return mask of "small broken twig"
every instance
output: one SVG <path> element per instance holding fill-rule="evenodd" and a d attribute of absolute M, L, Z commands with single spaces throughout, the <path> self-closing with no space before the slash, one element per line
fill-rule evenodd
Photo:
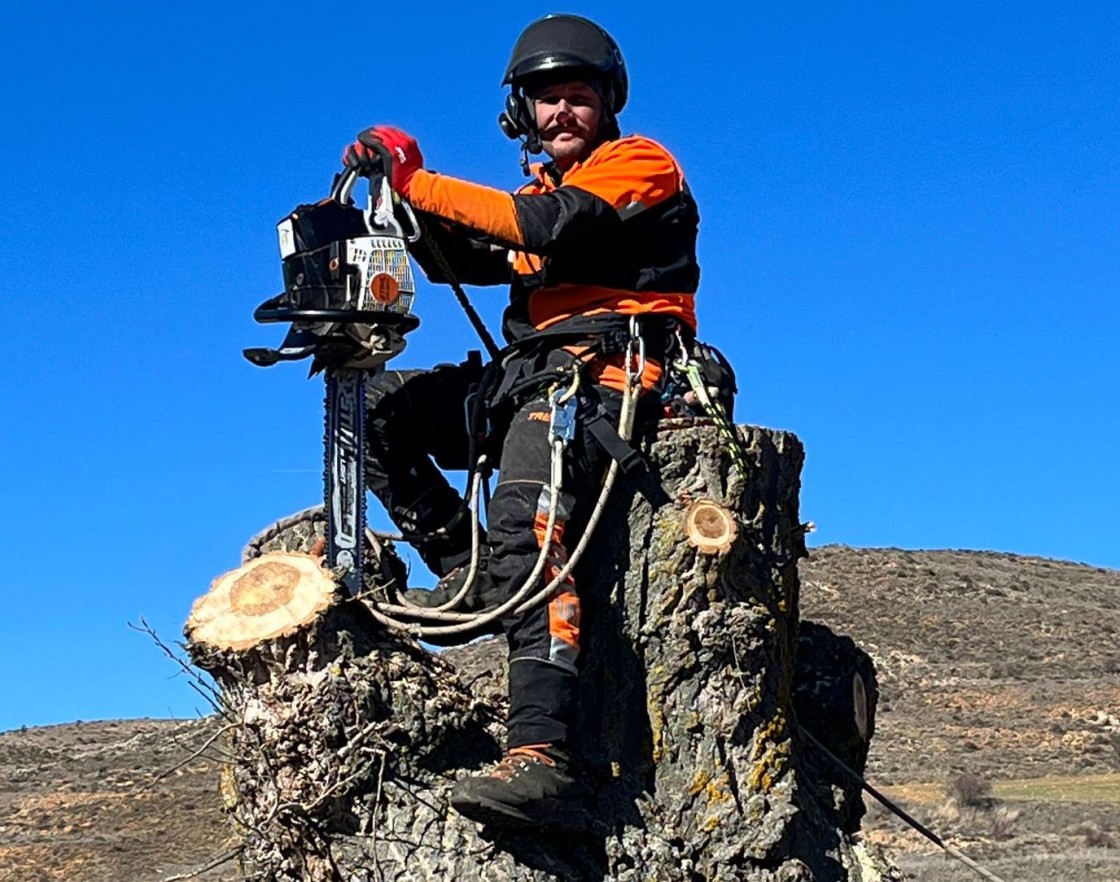
<path fill-rule="evenodd" d="M 221 736 L 234 728 L 231 724 L 222 727 L 207 739 L 201 747 L 181 762 L 159 773 L 150 781 L 135 791 L 137 794 L 147 791 L 161 781 L 199 757 Z"/>
<path fill-rule="evenodd" d="M 200 689 L 198 690 L 211 705 L 215 712 L 222 712 L 221 697 L 217 690 L 203 679 L 199 673 L 170 648 L 147 622 L 142 615 L 139 620 L 139 626 L 127 622 L 129 629 L 145 634 L 150 637 L 163 652 L 183 670 Z"/>

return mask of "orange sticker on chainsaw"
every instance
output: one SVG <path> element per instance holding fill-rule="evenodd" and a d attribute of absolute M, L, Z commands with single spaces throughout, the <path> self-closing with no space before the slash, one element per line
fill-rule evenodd
<path fill-rule="evenodd" d="M 388 273 L 378 273 L 370 279 L 368 287 L 375 301 L 381 304 L 388 305 L 395 303 L 399 297 L 399 285 L 394 276 Z"/>

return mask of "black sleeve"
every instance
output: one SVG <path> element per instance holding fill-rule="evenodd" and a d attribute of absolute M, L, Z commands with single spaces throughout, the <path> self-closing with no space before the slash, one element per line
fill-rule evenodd
<path fill-rule="evenodd" d="M 447 283 L 449 280 L 432 248 L 434 244 L 460 283 L 480 286 L 489 285 L 508 284 L 512 278 L 507 249 L 497 246 L 471 235 L 466 229 L 443 220 L 437 216 L 416 210 L 416 214 L 424 233 L 419 240 L 409 245 L 409 250 L 431 283 Z"/>
<path fill-rule="evenodd" d="M 604 199 L 588 191 L 572 186 L 563 186 L 548 194 L 514 195 L 514 203 L 524 240 L 520 248 L 526 252 L 544 255 L 562 253 L 569 249 L 582 249 L 591 244 L 608 241 L 614 236 L 622 222 L 618 211 Z"/>

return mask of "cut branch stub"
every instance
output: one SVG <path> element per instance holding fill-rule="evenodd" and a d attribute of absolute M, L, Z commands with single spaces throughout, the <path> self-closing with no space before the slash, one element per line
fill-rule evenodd
<path fill-rule="evenodd" d="M 309 554 L 273 551 L 215 579 L 209 592 L 196 601 L 186 625 L 185 631 L 189 641 L 221 649 L 242 650 L 252 648 L 262 642 L 293 633 L 302 626 L 314 620 L 335 601 L 337 586 L 330 573 L 322 567 L 320 559 Z"/>
<path fill-rule="evenodd" d="M 685 530 L 691 544 L 704 554 L 724 553 L 729 550 L 737 535 L 737 527 L 734 516 L 729 510 L 710 499 L 700 499 L 691 503 L 685 514 Z"/>
<path fill-rule="evenodd" d="M 870 741 L 871 730 L 868 709 L 868 700 L 866 687 L 863 679 L 858 672 L 854 672 L 852 681 L 853 693 L 853 702 L 855 722 L 860 735 L 865 741 Z"/>

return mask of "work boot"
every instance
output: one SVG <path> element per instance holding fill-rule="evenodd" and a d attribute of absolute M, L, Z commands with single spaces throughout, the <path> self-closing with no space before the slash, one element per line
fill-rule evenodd
<path fill-rule="evenodd" d="M 372 531 L 368 534 L 363 565 L 363 584 L 366 589 L 373 589 L 375 598 L 380 601 L 388 600 L 394 591 L 402 589 L 407 585 L 408 568 L 397 552 L 392 541 Z"/>
<path fill-rule="evenodd" d="M 583 804 L 584 788 L 571 771 L 571 757 L 562 747 L 546 744 L 512 747 L 505 757 L 489 773 L 460 780 L 451 791 L 450 804 L 464 817 L 483 824 L 520 827 L 552 827 L 569 830 L 580 830 L 586 827 L 589 819 Z"/>
<path fill-rule="evenodd" d="M 460 612 L 480 612 L 486 609 L 495 607 L 507 598 L 494 585 L 489 573 L 489 547 L 481 546 L 478 565 L 473 583 L 461 602 L 451 611 Z M 456 567 L 439 580 L 435 588 L 430 590 L 426 589 L 410 588 L 403 592 L 404 598 L 410 603 L 430 609 L 441 606 L 453 599 L 459 593 L 470 572 L 470 561 Z"/>

